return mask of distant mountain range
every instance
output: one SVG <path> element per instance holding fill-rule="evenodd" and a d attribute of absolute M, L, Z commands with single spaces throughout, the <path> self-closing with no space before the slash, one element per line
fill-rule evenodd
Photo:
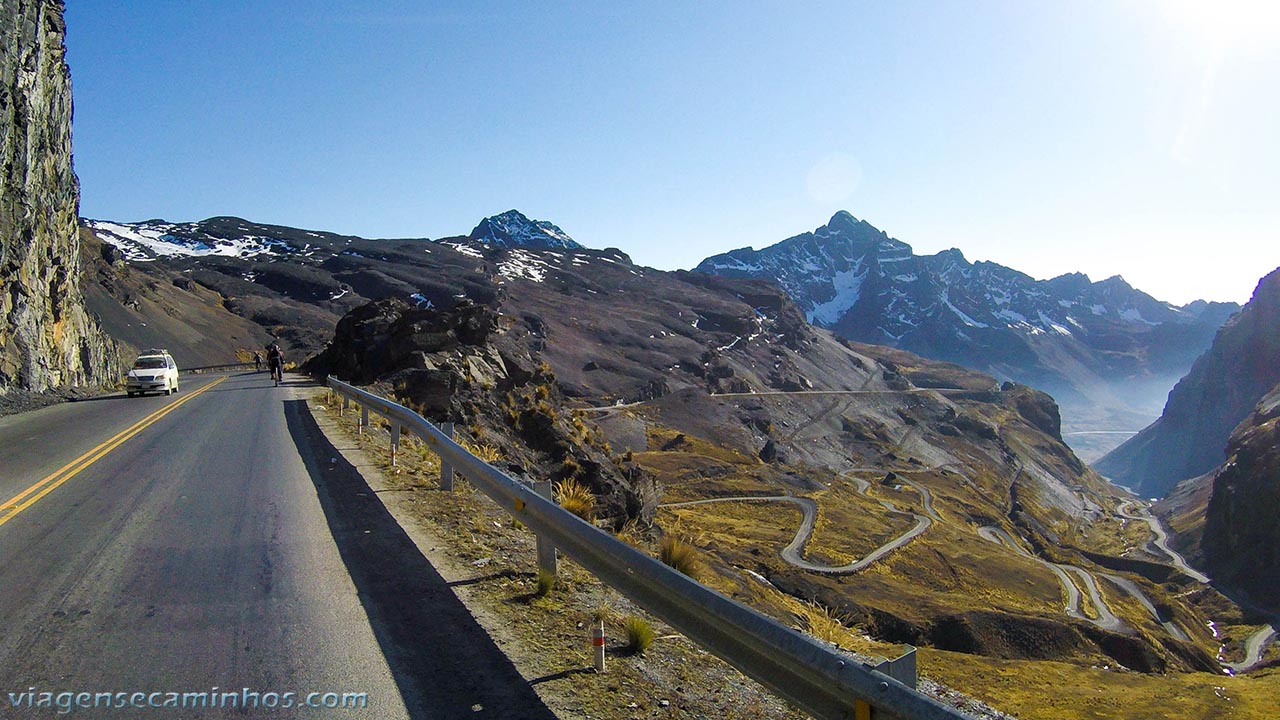
<path fill-rule="evenodd" d="M 1262 397 L 1280 382 L 1280 268 L 1262 279 L 1249 303 L 1218 332 L 1210 349 L 1196 361 L 1190 372 L 1173 387 L 1160 419 L 1095 464 L 1099 471 L 1147 496 L 1162 496 L 1183 480 L 1207 473 L 1223 462 L 1233 430 L 1248 417 Z"/>
<path fill-rule="evenodd" d="M 1064 409 L 1064 436 L 1084 459 L 1093 460 L 1156 417 L 1168 391 L 1209 343 L 1218 328 L 1239 306 L 1199 301 L 1180 307 L 1158 301 L 1116 277 L 1094 283 L 1079 273 L 1041 281 L 992 262 L 969 263 L 957 249 L 920 257 L 908 245 L 843 211 L 826 225 L 759 251 L 746 248 L 706 259 L 694 271 L 702 274 L 776 281 L 813 323 L 855 341 L 893 346 L 932 358 L 957 363 L 1050 392 Z M 182 257 L 200 258 L 207 267 L 225 267 L 229 257 L 264 263 L 285 257 L 327 273 L 326 280 L 311 279 L 328 289 L 311 300 L 327 301 L 331 295 L 345 311 L 348 301 L 385 297 L 391 294 L 416 295 L 429 302 L 461 290 L 442 285 L 422 294 L 418 277 L 406 269 L 403 243 L 423 243 L 425 239 L 377 240 L 256 223 L 233 217 L 218 217 L 195 223 L 85 221 L 86 226 L 133 262 Z M 520 255 L 522 251 L 593 254 L 557 226 L 512 210 L 482 219 L 469 234 L 434 241 L 475 257 L 484 247 L 515 249 L 496 269 L 499 274 L 538 277 L 569 255 Z M 303 270 L 290 271 L 290 281 L 272 280 L 284 270 L 266 265 L 254 271 L 258 282 L 289 286 Z M 378 269 L 355 269 L 357 256 L 400 259 Z"/>
<path fill-rule="evenodd" d="M 1064 431 L 1136 430 L 1155 417 L 1168 390 L 1210 342 L 1216 329 L 1240 307 L 1233 303 L 1194 302 L 1178 308 L 1135 289 L 1118 276 L 1095 282 L 1079 272 L 1043 281 L 993 262 L 970 262 L 956 248 L 928 256 L 915 255 L 910 246 L 842 210 L 823 226 L 758 251 L 747 247 L 705 259 L 694 271 L 721 276 L 761 278 L 775 281 L 796 301 L 810 321 L 855 341 L 895 346 L 934 359 L 950 361 L 1040 388 L 1053 395 L 1064 408 Z"/>

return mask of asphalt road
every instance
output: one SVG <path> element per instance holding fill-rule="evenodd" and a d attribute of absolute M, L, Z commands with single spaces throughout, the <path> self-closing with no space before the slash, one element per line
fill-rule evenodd
<path fill-rule="evenodd" d="M 49 711 L 14 709 L 9 692 L 165 693 L 211 692 L 258 693 L 263 704 L 268 693 L 294 693 L 298 705 L 314 692 L 314 702 L 337 702 L 344 693 L 368 693 L 364 710 L 302 708 L 249 711 L 76 709 L 69 717 L 345 717 L 378 718 L 498 717 L 497 709 L 473 677 L 488 677 L 537 700 L 499 652 L 485 652 L 488 636 L 457 618 L 457 600 L 384 512 L 349 503 L 376 505 L 359 480 L 335 480 L 337 468 L 298 396 L 301 379 L 274 388 L 265 373 L 184 378 L 180 395 L 125 399 L 123 395 L 73 403 L 0 419 L 0 717 L 53 717 Z M 479 651 L 499 669 L 447 667 L 451 644 L 470 647 L 469 665 Z M 426 626 L 432 616 L 449 628 Z M 527 717 L 550 717 L 544 709 Z"/>

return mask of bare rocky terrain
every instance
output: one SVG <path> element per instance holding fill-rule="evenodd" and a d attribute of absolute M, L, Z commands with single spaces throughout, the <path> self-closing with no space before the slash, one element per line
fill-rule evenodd
<path fill-rule="evenodd" d="M 169 343 L 186 343 L 187 365 L 226 361 L 276 335 L 313 374 L 332 373 L 400 399 L 432 420 L 456 422 L 462 437 L 512 474 L 582 483 L 595 494 L 597 524 L 655 542 L 668 535 L 689 541 L 711 569 L 703 581 L 785 619 L 802 606 L 836 619 L 846 647 L 872 650 L 903 641 L 925 648 L 924 673 L 962 688 L 996 662 L 1013 663 L 1024 684 L 986 697 L 1026 715 L 1041 662 L 1163 676 L 1171 690 L 1244 654 L 1243 642 L 1257 630 L 1230 601 L 1167 564 L 1168 558 L 1150 546 L 1147 526 L 1118 512 L 1131 498 L 1096 475 L 1062 442 L 1061 414 L 1051 397 L 1030 388 L 891 348 L 853 343 L 810 325 L 796 305 L 772 283 L 639 268 L 620 251 L 501 244 L 461 236 L 440 241 L 359 239 L 220 218 L 199 224 L 95 229 L 95 235 L 151 232 L 157 242 L 227 250 L 225 255 L 154 254 L 129 260 L 127 243 L 101 245 L 95 263 L 102 315 L 149 329 L 193 325 L 177 318 L 209 318 L 206 326 Z M 802 513 L 769 502 L 675 505 L 684 502 L 742 496 L 790 496 L 814 503 L 814 527 L 798 552 L 810 566 L 858 568 L 846 574 L 814 572 L 787 560 L 782 551 L 795 537 Z M 1133 683 L 1104 671 L 1098 682 L 1120 698 Z M 865 563 L 856 562 L 911 531 L 927 515 L 929 525 Z"/>

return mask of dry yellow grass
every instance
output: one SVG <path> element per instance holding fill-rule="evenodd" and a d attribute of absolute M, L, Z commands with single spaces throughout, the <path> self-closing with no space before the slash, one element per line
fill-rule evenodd
<path fill-rule="evenodd" d="M 631 653 L 642 654 L 651 647 L 655 639 L 655 633 L 651 625 L 643 619 L 636 616 L 628 616 L 623 622 L 623 628 L 627 641 L 627 648 Z"/>
<path fill-rule="evenodd" d="M 462 439 L 459 444 L 470 453 L 485 463 L 492 464 L 501 459 L 501 454 L 498 448 L 490 444 Z"/>
<path fill-rule="evenodd" d="M 692 578 L 696 579 L 701 572 L 702 564 L 696 546 L 672 535 L 664 535 L 659 544 L 658 557 L 663 563 Z"/>
<path fill-rule="evenodd" d="M 593 520 L 596 498 L 589 488 L 577 480 L 571 478 L 558 483 L 555 487 L 555 494 L 558 504 L 565 510 L 589 522 Z"/>
<path fill-rule="evenodd" d="M 660 509 L 658 516 L 659 524 L 674 531 L 699 537 L 705 546 L 719 548 L 737 547 L 760 557 L 776 557 L 782 547 L 791 541 L 801 520 L 800 509 L 790 503 L 733 501 Z"/>
<path fill-rule="evenodd" d="M 1265 671 L 1255 676 L 1235 678 L 1207 673 L 1183 673 L 1152 675 L 1055 662 L 1004 660 L 921 648 L 919 655 L 921 674 L 965 691 L 1024 720 L 1164 720 L 1172 718 L 1219 718 L 1235 720 L 1275 720 L 1280 714 L 1280 671 Z"/>
<path fill-rule="evenodd" d="M 798 624 L 798 629 L 822 641 L 842 646 L 848 634 L 849 621 L 837 612 L 823 605 L 817 603 L 810 602 L 801 604 L 799 610 L 794 611 Z"/>

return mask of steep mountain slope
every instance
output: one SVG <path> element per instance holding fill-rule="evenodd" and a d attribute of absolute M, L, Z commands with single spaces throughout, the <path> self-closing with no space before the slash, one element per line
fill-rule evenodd
<path fill-rule="evenodd" d="M 1025 383 L 1049 392 L 1061 403 L 1072 431 L 1133 429 L 1155 416 L 1166 393 L 1212 337 L 1214 331 L 1238 306 L 1199 302 L 1180 308 L 1155 300 L 1116 277 L 1095 283 L 1079 273 L 1039 282 L 1018 271 L 990 262 L 969 263 L 957 249 L 918 257 L 909 246 L 845 212 L 839 212 L 826 225 L 759 251 L 746 248 L 705 259 L 695 271 L 723 276 L 768 278 L 777 281 L 804 311 L 809 320 L 856 341 L 890 345 Z M 1099 436 L 1075 436 L 1078 443 Z"/>
<path fill-rule="evenodd" d="M 1280 505 L 1280 384 L 1262 399 L 1251 414 L 1233 432 L 1227 448 L 1227 460 L 1214 476 L 1212 494 L 1206 515 L 1202 544 L 1207 568 L 1214 577 L 1240 589 L 1280 613 L 1280 586 L 1275 580 L 1280 574 L 1280 523 L 1276 523 L 1276 512 Z"/>
<path fill-rule="evenodd" d="M 72 167 L 71 142 L 72 103 L 69 71 L 65 62 L 65 30 L 61 2 L 0 0 L 0 187 L 0 343 L 0 397 L 15 391 L 40 391 L 101 383 L 115 378 L 116 349 L 85 312 L 80 287 L 80 261 L 77 228 L 79 189 Z"/>
<path fill-rule="evenodd" d="M 120 343 L 125 356 L 129 358 L 145 348 L 164 347 L 170 351 L 181 369 L 246 361 L 250 350 L 263 348 L 271 341 L 271 335 L 266 328 L 229 310 L 223 296 L 193 281 L 190 274 L 154 263 L 128 263 L 115 247 L 104 243 L 89 230 L 81 228 L 82 265 L 84 272 L 83 288 L 86 306 L 107 333 Z"/>
<path fill-rule="evenodd" d="M 1095 464 L 1100 472 L 1146 496 L 1162 496 L 1181 480 L 1208 472 L 1221 463 L 1232 430 L 1247 417 L 1264 394 L 1280 382 L 1280 268 L 1261 279 L 1250 302 L 1218 332 L 1210 349 L 1196 361 L 1189 373 L 1173 389 L 1160 419 Z"/>

